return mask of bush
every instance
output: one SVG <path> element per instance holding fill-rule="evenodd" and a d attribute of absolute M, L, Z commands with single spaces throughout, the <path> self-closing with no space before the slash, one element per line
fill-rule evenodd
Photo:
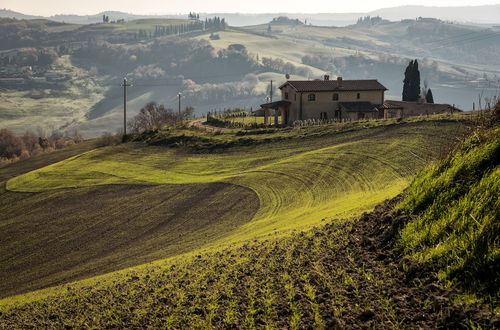
<path fill-rule="evenodd" d="M 116 145 L 120 144 L 121 140 L 121 138 L 119 134 L 115 135 L 110 134 L 112 133 L 106 132 L 105 133 L 104 132 L 99 140 L 98 139 L 97 145 L 100 147 Z"/>

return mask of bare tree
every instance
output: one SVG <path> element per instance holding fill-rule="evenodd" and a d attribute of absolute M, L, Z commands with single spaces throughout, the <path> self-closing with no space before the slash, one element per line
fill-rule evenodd
<path fill-rule="evenodd" d="M 142 108 L 141 108 L 139 112 L 128 124 L 131 131 L 136 133 L 151 129 L 159 129 L 166 125 L 178 124 L 178 122 L 189 118 L 195 110 L 191 107 L 186 107 L 180 114 L 175 111 L 155 102 L 149 102 Z"/>

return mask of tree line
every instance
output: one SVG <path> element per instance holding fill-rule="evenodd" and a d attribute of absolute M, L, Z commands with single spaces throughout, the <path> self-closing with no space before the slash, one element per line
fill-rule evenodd
<path fill-rule="evenodd" d="M 71 132 L 54 132 L 48 136 L 41 134 L 36 135 L 36 134 L 29 132 L 19 136 L 7 129 L 0 129 L 0 164 L 7 163 L 29 158 L 36 155 L 46 152 L 50 152 L 73 144 L 82 142 L 83 138 L 76 130 Z"/>
<path fill-rule="evenodd" d="M 196 18 L 187 23 L 178 24 L 160 25 L 155 25 L 154 31 L 150 31 L 142 29 L 134 33 L 134 39 L 138 40 L 163 36 L 175 35 L 179 35 L 195 31 L 216 31 L 225 30 L 227 26 L 225 19 L 216 16 L 212 18 L 207 18 L 203 21 Z"/>

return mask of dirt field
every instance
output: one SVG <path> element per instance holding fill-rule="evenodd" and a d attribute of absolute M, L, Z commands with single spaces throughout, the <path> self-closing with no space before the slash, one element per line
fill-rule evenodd
<path fill-rule="evenodd" d="M 253 191 L 242 187 L 223 183 L 184 185 L 110 185 L 71 189 L 63 189 L 39 193 L 16 193 L 0 188 L 0 297 L 4 297 L 68 281 L 105 273 L 163 258 L 184 253 L 221 238 L 252 219 L 259 206 L 259 200 Z"/>

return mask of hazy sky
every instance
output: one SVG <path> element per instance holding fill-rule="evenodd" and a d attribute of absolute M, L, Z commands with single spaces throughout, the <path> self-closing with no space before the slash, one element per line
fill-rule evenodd
<path fill-rule="evenodd" d="M 288 0 L 251 0 L 247 1 L 227 0 L 151 0 L 145 1 L 127 0 L 6 0 L 0 0 L 0 8 L 5 8 L 28 14 L 46 16 L 60 13 L 69 14 L 94 14 L 108 10 L 113 10 L 141 14 L 165 14 L 186 13 L 190 11 L 203 12 L 227 12 L 262 13 L 284 12 L 293 13 L 320 13 L 365 12 L 382 8 L 404 5 L 450 6 L 482 5 L 499 3 L 498 0 L 409 0 L 380 0 L 376 1 L 360 0 L 341 1 L 329 0 L 310 0 L 306 1 Z"/>

